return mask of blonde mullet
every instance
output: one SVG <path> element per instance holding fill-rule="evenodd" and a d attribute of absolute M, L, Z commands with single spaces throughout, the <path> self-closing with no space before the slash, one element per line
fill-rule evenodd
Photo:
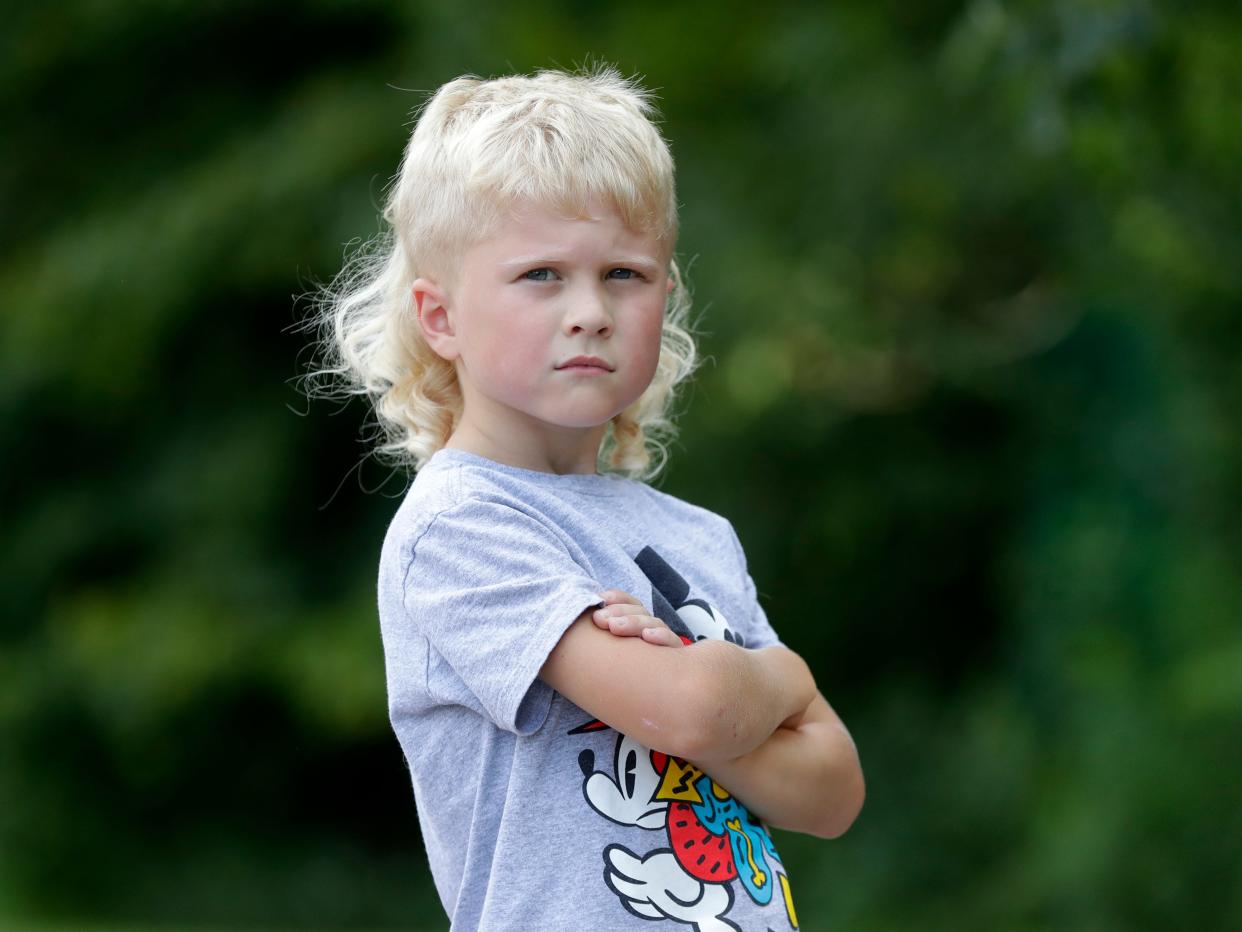
<path fill-rule="evenodd" d="M 422 107 L 382 215 L 388 229 L 357 247 L 331 285 L 312 297 L 322 358 L 307 380 L 311 395 L 333 397 L 364 395 L 372 401 L 377 423 L 377 452 L 386 459 L 417 470 L 448 441 L 462 415 L 462 397 L 453 365 L 435 354 L 420 333 L 412 303 L 411 284 L 422 275 L 451 281 L 457 256 L 492 230 L 506 212 L 525 202 L 546 204 L 569 215 L 583 215 L 589 203 L 611 202 L 630 228 L 654 231 L 673 246 L 678 225 L 671 153 L 655 125 L 649 94 L 611 68 L 600 66 L 576 74 L 556 71 L 486 80 L 467 75 L 444 84 Z M 674 432 L 673 411 L 677 388 L 697 367 L 697 352 L 690 321 L 690 297 L 675 260 L 669 260 L 673 284 L 666 307 L 657 372 L 640 399 L 611 420 L 599 456 L 599 469 L 642 479 L 653 478 L 663 468 Z"/>

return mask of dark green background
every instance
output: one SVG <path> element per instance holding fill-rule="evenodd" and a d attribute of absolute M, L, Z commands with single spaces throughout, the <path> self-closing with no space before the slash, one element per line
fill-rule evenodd
<path fill-rule="evenodd" d="M 860 821 L 835 843 L 780 836 L 805 930 L 1110 930 L 1242 928 L 1242 573 L 1242 444 L 1239 433 L 1242 266 L 1242 24 L 1233 3 L 1080 2 L 649 3 L 21 2 L 8 6 L 0 39 L 0 303 L 0 915 L 20 929 L 39 918 L 123 928 L 440 928 L 400 751 L 387 726 L 373 589 L 379 542 L 406 479 L 365 456 L 363 406 L 305 402 L 294 380 L 311 361 L 295 297 L 335 274 L 347 241 L 372 235 L 416 105 L 445 79 L 605 59 L 658 90 L 684 203 L 681 251 L 695 289 L 705 354 L 662 488 L 728 515 L 739 529 L 769 617 L 807 659 L 859 745 L 870 792 Z"/>

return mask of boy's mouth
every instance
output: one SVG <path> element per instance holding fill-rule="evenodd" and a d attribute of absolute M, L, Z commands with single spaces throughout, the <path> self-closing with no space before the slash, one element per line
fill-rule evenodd
<path fill-rule="evenodd" d="M 596 368 L 611 372 L 614 368 L 603 360 L 598 357 L 588 356 L 577 356 L 566 361 L 556 366 L 557 369 L 581 368 Z"/>

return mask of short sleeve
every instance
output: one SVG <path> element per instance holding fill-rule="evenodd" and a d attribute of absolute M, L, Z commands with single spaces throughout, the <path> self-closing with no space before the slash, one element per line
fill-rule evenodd
<path fill-rule="evenodd" d="M 468 501 L 438 514 L 414 544 L 412 560 L 405 577 L 404 602 L 408 617 L 428 643 L 428 678 L 439 676 L 463 687 L 478 703 L 468 701 L 501 729 L 530 735 L 542 725 L 551 703 L 552 689 L 537 679 L 539 671 L 568 626 L 587 608 L 601 603 L 601 588 L 575 560 L 555 530 L 511 506 L 491 501 Z M 429 692 L 436 693 L 436 684 L 428 682 Z"/>
<path fill-rule="evenodd" d="M 756 586 L 748 571 L 746 558 L 739 539 L 731 523 L 726 521 L 730 537 L 736 552 L 739 574 L 744 583 L 746 604 L 749 611 L 749 626 L 745 633 L 747 646 L 753 648 L 772 646 L 782 644 L 768 620 L 765 612 L 758 600 Z"/>

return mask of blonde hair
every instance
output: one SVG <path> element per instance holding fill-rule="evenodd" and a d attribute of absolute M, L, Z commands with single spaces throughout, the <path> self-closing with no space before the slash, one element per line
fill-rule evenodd
<path fill-rule="evenodd" d="M 654 233 L 668 242 L 671 256 L 678 225 L 672 157 L 652 118 L 656 115 L 647 92 L 608 66 L 575 73 L 554 71 L 484 80 L 468 75 L 443 85 L 423 106 L 382 214 L 387 228 L 356 251 L 332 284 L 315 298 L 315 321 L 327 359 L 308 378 L 313 395 L 367 395 L 373 402 L 380 433 L 378 452 L 417 470 L 447 442 L 462 415 L 462 398 L 453 364 L 439 357 L 424 340 L 415 316 L 411 287 L 416 278 L 454 275 L 455 261 L 471 244 L 487 236 L 507 212 L 524 203 L 538 203 L 572 216 L 583 216 L 591 202 L 611 203 L 629 228 Z M 673 434 L 672 411 L 675 389 L 695 369 L 697 352 L 689 321 L 690 299 L 675 260 L 669 262 L 673 286 L 666 307 L 657 373 L 640 398 L 610 421 L 600 452 L 600 469 L 648 479 L 662 469 Z"/>

